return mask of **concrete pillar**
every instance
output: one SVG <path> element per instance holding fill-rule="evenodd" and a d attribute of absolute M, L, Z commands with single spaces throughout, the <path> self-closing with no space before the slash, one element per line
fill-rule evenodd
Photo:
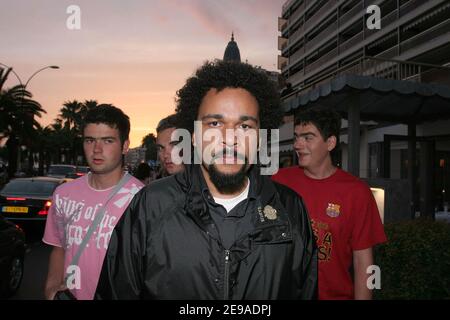
<path fill-rule="evenodd" d="M 434 161 L 435 145 L 434 141 L 424 141 L 420 143 L 420 209 L 420 215 L 430 217 L 434 219 L 434 186 L 435 188 L 434 179 Z"/>
<path fill-rule="evenodd" d="M 416 190 L 416 186 L 417 176 L 415 168 L 416 158 L 416 124 L 417 123 L 413 122 L 408 124 L 408 179 L 410 183 L 410 190 L 409 190 L 411 202 L 410 205 L 410 210 L 411 218 L 414 219 L 415 215 Z"/>
<path fill-rule="evenodd" d="M 360 157 L 360 112 L 359 97 L 355 92 L 355 96 L 349 99 L 348 110 L 348 171 L 355 176 L 359 176 L 360 170 L 359 171 Z"/>
<path fill-rule="evenodd" d="M 369 154 L 368 139 L 368 130 L 367 126 L 363 126 L 362 128 L 361 126 L 360 147 L 360 165 L 359 176 L 362 178 L 368 178 L 368 174 L 369 170 L 368 165 Z"/>
<path fill-rule="evenodd" d="M 343 171 L 348 171 L 348 144 L 346 143 L 341 143 L 340 147 L 341 149 L 341 169 L 345 170 Z"/>
<path fill-rule="evenodd" d="M 389 179 L 391 174 L 390 170 L 391 170 L 390 166 L 391 156 L 391 139 L 388 135 L 384 135 L 382 162 L 383 160 L 382 167 L 382 177 Z"/>

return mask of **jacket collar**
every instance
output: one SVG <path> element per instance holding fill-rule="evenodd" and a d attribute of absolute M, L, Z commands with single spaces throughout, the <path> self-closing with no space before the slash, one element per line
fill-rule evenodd
<path fill-rule="evenodd" d="M 256 166 L 252 166 L 248 173 L 250 184 L 249 196 L 255 198 L 257 202 L 257 214 L 253 215 L 252 220 L 256 230 L 249 235 L 255 242 L 277 242 L 289 240 L 291 237 L 290 226 L 286 209 L 282 206 L 276 189 L 274 184 L 269 177 L 260 175 L 260 169 Z M 205 231 L 211 231 L 211 227 L 214 223 L 209 213 L 208 206 L 202 195 L 203 189 L 206 185 L 200 165 L 196 164 L 185 165 L 185 170 L 174 176 L 186 195 L 185 208 L 186 213 L 191 216 L 196 223 Z"/>

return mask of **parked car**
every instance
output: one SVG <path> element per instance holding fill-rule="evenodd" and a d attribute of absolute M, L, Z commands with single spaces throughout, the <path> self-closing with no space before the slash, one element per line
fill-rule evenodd
<path fill-rule="evenodd" d="M 26 220 L 30 221 L 39 220 L 46 220 L 49 208 L 50 208 L 52 195 L 56 187 L 71 179 L 60 179 L 48 177 L 34 177 L 30 178 L 21 178 L 13 179 L 0 190 L 0 211 L 3 216 L 10 220 Z"/>
<path fill-rule="evenodd" d="M 70 176 L 75 174 L 76 172 L 76 166 L 74 165 L 67 165 L 60 164 L 56 165 L 50 165 L 47 174 L 48 177 L 63 178 L 70 177 Z"/>
<path fill-rule="evenodd" d="M 26 248 L 25 239 L 25 235 L 22 229 L 16 225 L 8 221 L 0 215 L 0 298 L 4 299 L 8 298 L 14 294 L 20 286 L 22 280 L 24 269 L 24 259 Z"/>
<path fill-rule="evenodd" d="M 18 171 L 14 173 L 14 177 L 19 178 L 25 177 L 28 175 L 24 172 L 22 171 Z"/>
<path fill-rule="evenodd" d="M 77 166 L 76 168 L 76 172 L 71 174 L 68 174 L 67 177 L 70 178 L 75 179 L 85 175 L 86 174 L 90 171 L 90 167 L 88 166 Z"/>

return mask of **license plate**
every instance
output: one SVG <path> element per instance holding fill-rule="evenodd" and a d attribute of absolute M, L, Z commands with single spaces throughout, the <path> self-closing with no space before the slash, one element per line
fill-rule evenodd
<path fill-rule="evenodd" d="M 6 206 L 2 207 L 2 212 L 17 213 L 28 213 L 28 207 L 17 207 L 9 206 Z"/>

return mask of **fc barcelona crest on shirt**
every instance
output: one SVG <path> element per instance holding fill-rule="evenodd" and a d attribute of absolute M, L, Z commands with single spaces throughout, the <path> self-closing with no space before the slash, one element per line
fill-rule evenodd
<path fill-rule="evenodd" d="M 326 210 L 326 214 L 330 217 L 335 218 L 339 216 L 340 214 L 340 205 L 331 203 L 328 203 L 328 206 Z"/>
<path fill-rule="evenodd" d="M 271 220 L 275 220 L 277 217 L 277 213 L 276 209 L 275 209 L 269 205 L 266 205 L 264 208 L 264 215 L 267 219 Z"/>

